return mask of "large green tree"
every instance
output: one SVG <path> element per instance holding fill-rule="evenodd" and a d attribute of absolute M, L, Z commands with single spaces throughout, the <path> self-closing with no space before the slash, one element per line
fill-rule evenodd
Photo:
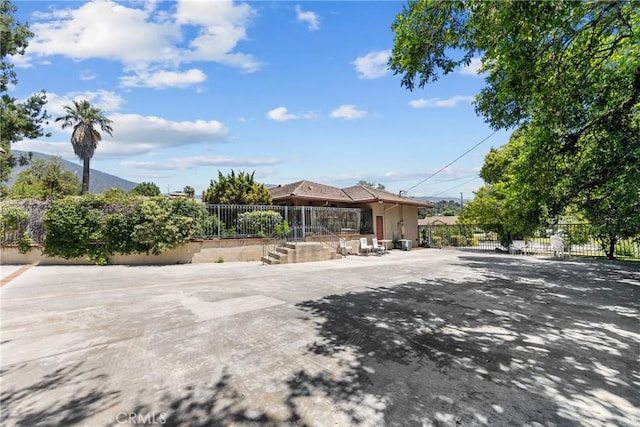
<path fill-rule="evenodd" d="M 150 197 L 159 196 L 162 194 L 160 189 L 158 185 L 152 182 L 142 182 L 132 189 L 130 193 L 134 195 L 146 196 Z"/>
<path fill-rule="evenodd" d="M 486 86 L 476 97 L 476 110 L 495 129 L 520 128 L 524 142 L 516 158 L 520 168 L 509 166 L 509 175 L 502 181 L 509 196 L 529 205 L 519 213 L 522 218 L 561 214 L 568 205 L 578 206 L 592 224 L 609 231 L 609 240 L 637 235 L 640 231 L 637 222 L 623 219 L 640 215 L 637 186 L 627 185 L 638 180 L 637 166 L 640 162 L 640 5 L 637 1 L 556 1 L 534 2 L 508 0 L 432 1 L 410 2 L 392 25 L 396 38 L 390 64 L 391 69 L 402 75 L 402 85 L 411 90 L 436 81 L 439 77 L 471 62 L 473 57 L 481 57 Z M 610 209 L 624 201 L 624 209 Z"/>
<path fill-rule="evenodd" d="M 0 50 L 1 54 L 0 69 L 0 183 L 8 181 L 11 170 L 18 161 L 11 153 L 11 144 L 24 139 L 31 139 L 50 135 L 44 131 L 43 126 L 49 117 L 44 107 L 46 103 L 46 94 L 43 90 L 22 101 L 8 94 L 11 86 L 18 85 L 17 75 L 10 60 L 11 56 L 24 54 L 28 45 L 28 41 L 33 35 L 27 24 L 22 24 L 16 21 L 13 16 L 17 9 L 9 0 L 1 0 L 0 7 Z M 25 159 L 20 159 L 21 163 L 25 163 Z"/>
<path fill-rule="evenodd" d="M 225 204 L 270 205 L 272 201 L 271 195 L 264 185 L 256 183 L 254 179 L 254 173 L 250 173 L 242 171 L 236 174 L 232 169 L 229 175 L 225 175 L 218 171 L 218 181 L 211 180 L 210 186 L 203 192 L 202 199 L 203 203 Z"/>
<path fill-rule="evenodd" d="M 71 195 L 78 195 L 80 192 L 80 181 L 74 173 L 65 169 L 64 165 L 60 157 L 56 157 L 49 161 L 39 160 L 35 160 L 30 164 L 28 168 L 20 172 L 16 180 L 9 190 L 9 197 L 15 199 L 33 198 L 42 199 L 57 199 Z"/>
<path fill-rule="evenodd" d="M 396 37 L 390 64 L 391 70 L 402 75 L 402 85 L 412 90 L 437 80 L 441 75 L 452 72 L 459 66 L 468 65 L 473 57 L 481 56 L 487 84 L 476 100 L 477 111 L 495 128 L 511 128 L 535 119 L 545 122 L 557 135 L 566 139 L 554 141 L 570 144 L 572 139 L 616 116 L 629 114 L 637 105 L 640 88 L 640 14 L 638 1 L 556 1 L 484 0 L 454 1 L 423 0 L 411 2 L 392 24 Z"/>
<path fill-rule="evenodd" d="M 380 190 L 385 190 L 386 188 L 384 184 L 382 184 L 378 183 L 377 185 L 372 182 L 369 182 L 365 180 L 359 180 L 357 184 L 357 185 L 361 185 L 373 188 Z"/>
<path fill-rule="evenodd" d="M 74 101 L 73 106 L 64 106 L 66 115 L 56 118 L 56 122 L 62 122 L 62 128 L 73 127 L 71 138 L 71 143 L 75 153 L 83 162 L 82 194 L 89 192 L 90 170 L 90 161 L 94 154 L 98 144 L 102 137 L 100 133 L 95 129 L 98 125 L 102 131 L 112 135 L 113 130 L 111 126 L 112 121 L 106 117 L 100 109 L 92 106 L 87 100 Z"/>
<path fill-rule="evenodd" d="M 480 175 L 486 183 L 475 194 L 474 200 L 466 204 L 459 220 L 483 225 L 486 230 L 496 232 L 499 236 L 502 243 L 506 246 L 514 239 L 531 237 L 534 231 L 549 219 L 547 207 L 539 201 L 544 198 L 551 200 L 548 188 L 540 187 L 539 183 L 530 180 L 529 174 L 523 165 L 526 160 L 526 139 L 527 135 L 524 128 L 513 133 L 508 143 L 498 149 L 492 148 L 486 156 Z M 531 173 L 535 177 L 539 176 L 535 173 Z M 543 172 L 542 177 L 548 176 Z"/>

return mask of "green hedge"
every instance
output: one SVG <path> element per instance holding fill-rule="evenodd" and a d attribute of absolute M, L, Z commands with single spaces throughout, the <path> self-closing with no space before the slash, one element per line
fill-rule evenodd
<path fill-rule="evenodd" d="M 45 230 L 44 253 L 51 256 L 57 256 L 67 259 L 87 256 L 91 261 L 100 264 L 106 264 L 110 255 L 117 252 L 125 254 L 134 253 L 148 253 L 159 254 L 187 243 L 192 235 L 200 234 L 206 209 L 191 199 L 168 199 L 164 197 L 116 197 L 108 195 L 87 195 L 80 197 L 70 197 L 53 202 L 45 214 Z"/>

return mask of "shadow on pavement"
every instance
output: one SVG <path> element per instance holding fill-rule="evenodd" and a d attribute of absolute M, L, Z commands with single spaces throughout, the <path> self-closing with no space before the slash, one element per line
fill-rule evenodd
<path fill-rule="evenodd" d="M 4 387 L 0 396 L 0 404 L 2 408 L 0 420 L 2 425 L 30 426 L 45 425 L 57 425 L 64 426 L 76 424 L 102 411 L 115 404 L 119 395 L 118 391 L 111 391 L 99 390 L 95 388 L 87 389 L 82 385 L 86 382 L 100 381 L 105 375 L 95 373 L 93 369 L 83 371 L 81 362 L 74 365 L 56 369 L 52 372 L 43 376 L 39 381 L 19 389 L 8 389 Z M 71 398 L 65 397 L 63 393 L 55 393 L 65 389 L 76 389 Z M 26 398 L 39 402 L 38 409 L 34 409 L 33 405 L 21 403 Z M 8 371 L 2 370 L 1 378 L 6 375 Z"/>
<path fill-rule="evenodd" d="M 292 394 L 317 394 L 329 396 L 339 402 L 352 403 L 352 424 L 359 424 L 363 420 L 357 412 L 367 400 L 386 425 L 424 424 L 462 425 L 583 424 L 639 425 L 640 419 L 640 369 L 637 357 L 640 346 L 640 286 L 631 284 L 638 280 L 638 271 L 587 262 L 532 263 L 515 258 L 463 257 L 460 264 L 474 269 L 476 280 L 425 280 L 363 292 L 332 296 L 298 305 L 315 316 L 320 340 L 308 349 L 316 354 L 344 359 L 345 372 L 340 379 L 327 378 L 326 374 L 311 376 L 300 373 L 290 383 Z"/>
<path fill-rule="evenodd" d="M 84 422 L 100 412 L 136 415 L 135 422 L 115 419 L 116 424 L 161 424 L 165 426 L 269 426 L 352 425 L 356 426 L 457 425 L 601 425 L 640 426 L 640 360 L 640 268 L 597 262 L 566 260 L 551 262 L 512 257 L 460 257 L 460 274 L 447 278 L 424 278 L 398 285 L 326 297 L 297 304 L 303 322 L 314 322 L 318 338 L 306 348 L 311 360 L 332 361 L 315 369 L 306 368 L 274 380 L 276 402 L 252 401 L 234 387 L 234 378 L 225 370 L 214 380 L 193 381 L 176 390 L 140 395 L 139 403 L 123 409 L 116 405 L 125 391 L 102 390 L 85 385 L 107 383 L 93 370 L 83 369 L 83 363 L 55 370 L 23 388 L 2 390 L 2 425 L 69 425 Z M 3 377 L 27 370 L 25 365 L 1 373 Z M 318 408 L 332 409 L 318 415 Z"/>
<path fill-rule="evenodd" d="M 225 372 L 213 385 L 209 386 L 201 384 L 187 386 L 182 395 L 176 396 L 168 393 L 163 395 L 162 399 L 153 406 L 145 405 L 138 405 L 126 413 L 136 414 L 141 419 L 155 419 L 157 423 L 166 426 L 217 426 L 238 425 L 252 425 L 270 427 L 280 426 L 284 420 L 272 420 L 264 412 L 249 407 L 240 393 L 230 384 L 231 376 Z"/>

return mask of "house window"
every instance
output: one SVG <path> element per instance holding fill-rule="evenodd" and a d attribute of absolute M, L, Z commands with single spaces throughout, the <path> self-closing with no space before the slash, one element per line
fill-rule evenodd
<path fill-rule="evenodd" d="M 373 220 L 372 209 L 361 209 L 361 215 L 360 234 L 373 234 Z"/>

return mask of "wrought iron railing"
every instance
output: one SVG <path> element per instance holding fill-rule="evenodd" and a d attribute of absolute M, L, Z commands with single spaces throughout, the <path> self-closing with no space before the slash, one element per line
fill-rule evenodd
<path fill-rule="evenodd" d="M 513 236 L 513 240 L 517 239 L 526 241 L 527 254 L 553 255 L 555 251 L 550 242 L 551 235 L 560 235 L 565 243 L 565 253 L 569 255 L 582 256 L 606 256 L 601 241 L 592 235 L 588 224 L 561 224 L 541 228 L 530 236 Z M 509 251 L 508 245 L 505 246 L 506 242 L 501 242 L 499 237 L 495 232 L 487 231 L 488 227 L 478 225 L 468 224 L 438 225 L 421 226 L 420 235 L 420 243 L 424 246 L 439 248 L 454 247 L 482 250 L 492 250 Z M 615 256 L 640 258 L 640 235 L 639 238 L 618 240 L 615 246 Z"/>
<path fill-rule="evenodd" d="M 202 229 L 202 234 L 193 237 L 203 239 L 237 238 L 252 237 L 271 237 L 278 234 L 278 226 L 283 221 L 287 223 L 289 231 L 287 236 L 290 241 L 304 241 L 306 236 L 318 234 L 322 229 L 338 235 L 343 230 L 348 230 L 352 233 L 359 233 L 361 225 L 361 208 L 349 208 L 302 206 L 257 205 L 206 205 L 207 212 Z"/>
<path fill-rule="evenodd" d="M 342 238 L 339 234 L 332 231 L 323 227 L 315 227 L 312 233 L 308 234 L 307 237 L 309 241 L 317 242 L 321 243 L 325 246 L 329 247 L 337 253 L 339 248 L 340 242 Z"/>
<path fill-rule="evenodd" d="M 280 247 L 284 246 L 287 241 L 286 237 L 276 237 L 269 239 L 264 239 L 262 242 L 262 261 L 264 265 L 265 259 L 268 258 L 271 253 L 276 251 Z"/>

